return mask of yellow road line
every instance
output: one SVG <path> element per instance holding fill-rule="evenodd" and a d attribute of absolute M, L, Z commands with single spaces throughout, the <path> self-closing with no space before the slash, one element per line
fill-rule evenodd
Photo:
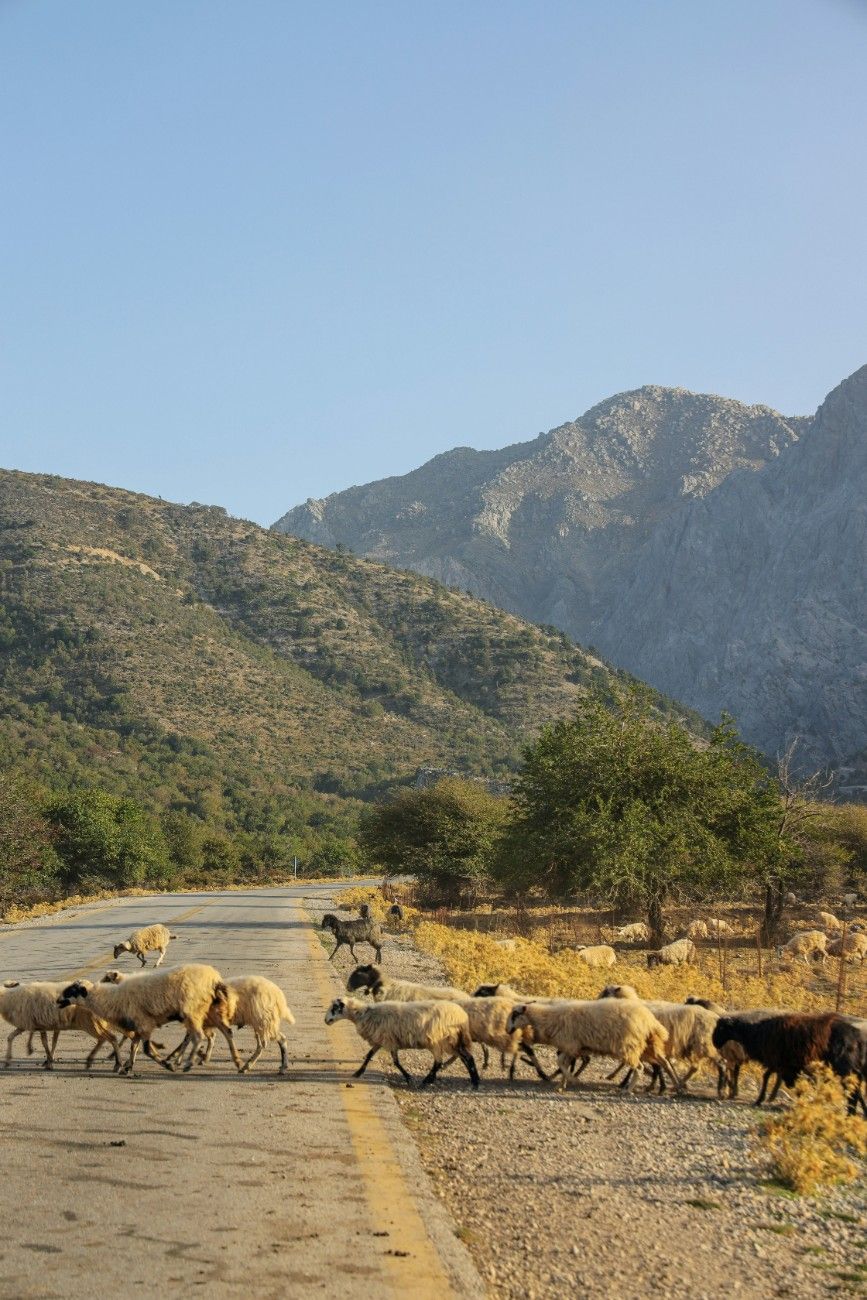
<path fill-rule="evenodd" d="M 387 1230 L 389 1235 L 382 1240 L 394 1254 L 382 1256 L 389 1281 L 396 1293 L 418 1298 L 452 1297 L 456 1294 L 442 1261 L 431 1240 L 386 1128 L 375 1108 L 370 1090 L 361 1082 L 350 1089 L 342 1084 L 338 1088 L 371 1217 L 377 1229 Z M 305 927 L 315 978 L 325 1010 L 336 995 L 324 951 L 312 927 Z M 359 1037 L 347 1022 L 341 1020 L 331 1027 L 334 1061 L 359 1055 Z"/>
<path fill-rule="evenodd" d="M 98 969 L 105 969 L 115 960 L 113 950 L 101 955 L 72 973 L 71 978 L 80 978 Z M 200 912 L 206 907 L 211 906 L 210 902 L 193 908 L 167 919 L 164 924 L 171 925 L 187 919 Z"/>

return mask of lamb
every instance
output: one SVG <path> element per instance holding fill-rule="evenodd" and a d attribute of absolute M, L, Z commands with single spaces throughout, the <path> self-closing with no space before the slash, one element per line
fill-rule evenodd
<path fill-rule="evenodd" d="M 616 939 L 623 942 L 630 942 L 637 943 L 650 941 L 650 930 L 646 923 L 642 922 L 634 922 L 621 926 L 615 933 Z"/>
<path fill-rule="evenodd" d="M 118 959 L 123 952 L 130 952 L 138 957 L 143 968 L 147 963 L 146 954 L 151 951 L 159 951 L 155 967 L 161 966 L 170 941 L 178 937 L 171 933 L 165 925 L 157 923 L 134 931 L 127 940 L 115 945 L 113 952 L 114 960 Z"/>
<path fill-rule="evenodd" d="M 693 964 L 696 959 L 696 945 L 690 938 L 681 938 L 657 950 L 648 953 L 646 958 L 648 969 L 660 965 L 672 965 Z"/>
<path fill-rule="evenodd" d="M 808 966 L 811 959 L 820 958 L 824 966 L 827 954 L 827 938 L 823 931 L 817 930 L 807 930 L 796 934 L 784 945 L 777 947 L 777 957 L 796 959 L 801 957 Z"/>
<path fill-rule="evenodd" d="M 574 950 L 578 958 L 587 965 L 592 968 L 600 969 L 609 968 L 616 964 L 617 958 L 615 950 L 607 944 L 591 946 L 581 945 Z"/>
<path fill-rule="evenodd" d="M 773 1102 L 782 1083 L 791 1088 L 800 1073 L 816 1062 L 826 1059 L 832 1030 L 839 1018 L 833 1013 L 811 1014 L 784 1012 L 755 1018 L 749 1013 L 726 1015 L 718 1020 L 713 1032 L 713 1044 L 720 1051 L 734 1043 L 739 1045 L 747 1059 L 758 1062 L 765 1070 L 760 1092 L 754 1105 L 759 1106 L 763 1103 L 771 1075 L 776 1075 L 776 1081 L 768 1102 Z"/>
<path fill-rule="evenodd" d="M 355 998 L 336 998 L 325 1015 L 326 1025 L 341 1019 L 351 1020 L 358 1034 L 372 1047 L 353 1077 L 361 1077 L 375 1054 L 381 1050 L 388 1050 L 395 1065 L 408 1084 L 412 1085 L 412 1078 L 400 1062 L 398 1051 L 416 1049 L 431 1051 L 434 1059 L 431 1069 L 422 1082 L 422 1088 L 433 1082 L 444 1062 L 456 1054 L 463 1061 L 474 1089 L 479 1087 L 479 1076 L 472 1054 L 472 1044 L 467 1013 L 457 1004 L 441 1000 L 406 1003 L 385 1001 L 371 1005 Z"/>
<path fill-rule="evenodd" d="M 365 942 L 375 950 L 375 962 L 381 965 L 383 937 L 381 927 L 375 919 L 369 918 L 342 919 L 330 912 L 322 917 L 321 928 L 330 929 L 337 942 L 329 960 L 333 960 L 339 948 L 343 945 L 348 945 L 353 959 L 357 960 L 354 948 L 355 943 Z"/>
<path fill-rule="evenodd" d="M 530 1028 L 535 1042 L 555 1047 L 561 1076 L 560 1090 L 565 1090 L 575 1061 L 589 1055 L 609 1056 L 635 1070 L 643 1060 L 669 1068 L 664 1056 L 667 1040 L 666 1030 L 640 1001 L 596 1001 L 531 1002 L 514 1006 L 507 1022 L 507 1030 Z M 627 1087 L 631 1087 L 631 1075 Z"/>
<path fill-rule="evenodd" d="M 711 1037 L 719 1015 L 696 1002 L 681 1003 L 651 1000 L 641 1000 L 668 1032 L 666 1056 L 669 1064 L 676 1059 L 686 1061 L 689 1068 L 681 1083 L 682 1089 L 704 1061 L 710 1061 L 717 1068 L 717 1091 L 721 1096 L 725 1082 L 725 1073 Z M 637 992 L 632 985 L 606 986 L 598 996 L 600 999 L 617 998 L 633 1001 L 639 1000 Z M 658 1083 L 660 1093 L 664 1091 L 664 1077 L 661 1069 L 654 1065 L 649 1091 Z"/>
<path fill-rule="evenodd" d="M 376 965 L 359 965 L 351 973 L 347 980 L 346 987 L 349 992 L 354 992 L 360 989 L 368 989 L 375 1002 L 388 1001 L 404 1002 L 419 1001 L 445 1000 L 461 1002 L 469 996 L 466 991 L 455 987 L 432 985 L 424 985 L 384 976 Z"/>
<path fill-rule="evenodd" d="M 818 915 L 819 923 L 825 932 L 830 932 L 834 934 L 841 934 L 843 930 L 843 923 L 831 913 L 826 911 L 819 911 Z"/>
<path fill-rule="evenodd" d="M 843 957 L 846 961 L 854 963 L 857 959 L 863 966 L 867 951 L 867 934 L 860 931 L 846 933 L 845 940 L 841 937 L 828 944 L 827 949 L 827 955 L 835 957 Z"/>
<path fill-rule="evenodd" d="M 57 1006 L 86 1005 L 91 1013 L 132 1034 L 129 1058 L 123 1072 L 132 1076 L 139 1044 L 143 1043 L 146 1054 L 169 1070 L 173 1068 L 171 1061 L 159 1057 L 151 1040 L 154 1029 L 170 1020 L 179 1020 L 184 1023 L 191 1046 L 185 1070 L 192 1068 L 196 1050 L 202 1039 L 204 1023 L 213 1010 L 227 1039 L 231 1034 L 226 1009 L 229 992 L 220 974 L 214 967 L 202 964 L 189 964 L 160 972 L 152 971 L 127 978 L 118 983 L 103 982 L 91 987 L 79 980 L 64 987 L 57 1001 Z M 223 1007 L 222 1015 L 216 1010 Z"/>
<path fill-rule="evenodd" d="M 12 1057 L 12 1045 L 16 1037 L 25 1032 L 29 1034 L 28 1047 L 29 1052 L 33 1033 L 38 1032 L 45 1052 L 44 1069 L 53 1069 L 58 1038 L 61 1032 L 75 1030 L 83 1032 L 96 1039 L 95 1045 L 86 1058 L 85 1067 L 90 1068 L 102 1044 L 109 1043 L 114 1056 L 116 1072 L 121 1064 L 116 1040 L 108 1024 L 84 1008 L 72 1007 L 61 1009 L 57 1001 L 64 987 L 64 982 L 36 982 L 21 984 L 15 981 L 7 981 L 0 992 L 0 1016 L 14 1027 L 8 1038 L 4 1067 L 9 1068 Z M 47 1032 L 52 1031 L 52 1040 L 49 1046 Z"/>

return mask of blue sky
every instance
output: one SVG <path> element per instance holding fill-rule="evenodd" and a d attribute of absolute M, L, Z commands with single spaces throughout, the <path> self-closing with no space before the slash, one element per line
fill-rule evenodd
<path fill-rule="evenodd" d="M 616 391 L 650 382 L 676 384 L 805 413 L 867 357 L 867 3 L 863 0 L 671 0 L 458 2 L 233 0 L 0 0 L 0 464 L 95 479 L 178 500 L 209 501 L 266 524 L 301 499 L 408 469 L 451 445 L 496 446 L 534 436 Z"/>

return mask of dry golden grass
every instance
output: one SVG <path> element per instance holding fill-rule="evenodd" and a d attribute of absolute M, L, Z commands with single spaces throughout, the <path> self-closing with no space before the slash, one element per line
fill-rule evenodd
<path fill-rule="evenodd" d="M 606 983 L 631 983 L 642 997 L 681 1001 L 690 994 L 706 997 L 732 1007 L 778 1006 L 798 1010 L 825 1010 L 834 1005 L 836 986 L 836 963 L 829 963 L 824 972 L 797 962 L 784 964 L 764 954 L 762 977 L 757 974 L 757 954 L 748 948 L 729 951 L 724 981 L 721 977 L 719 950 L 711 945 L 699 948 L 698 962 L 693 966 L 647 969 L 643 950 L 618 954 L 620 960 L 609 971 L 590 970 L 575 952 L 565 947 L 553 953 L 541 940 L 518 938 L 508 950 L 498 946 L 494 935 L 421 920 L 414 929 L 417 946 L 441 959 L 450 981 L 471 991 L 481 983 L 507 982 L 521 991 L 542 996 L 595 997 Z M 863 1000 L 865 973 L 847 967 L 846 1011 L 857 1011 Z"/>
<path fill-rule="evenodd" d="M 820 1066 L 796 1083 L 792 1105 L 780 1114 L 765 1121 L 758 1130 L 757 1145 L 760 1155 L 769 1162 L 771 1175 L 784 1186 L 800 1194 L 809 1194 L 824 1185 L 852 1181 L 864 1172 L 864 1166 L 857 1158 L 867 1156 L 867 1123 L 862 1117 L 846 1115 L 844 1085 L 827 1066 Z"/>
<path fill-rule="evenodd" d="M 391 897 L 386 898 L 379 886 L 360 886 L 342 891 L 336 896 L 340 909 L 353 911 L 359 909 L 365 903 L 370 906 L 371 914 L 379 921 L 387 921 L 389 909 L 396 899 Z M 402 902 L 404 921 L 408 922 L 420 916 L 418 910 Z"/>

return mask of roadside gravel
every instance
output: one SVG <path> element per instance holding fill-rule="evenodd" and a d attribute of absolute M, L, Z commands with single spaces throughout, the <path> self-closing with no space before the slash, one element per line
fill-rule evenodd
<path fill-rule="evenodd" d="M 757 1113 L 746 1103 L 719 1103 L 711 1093 L 684 1099 L 628 1097 L 602 1081 L 603 1066 L 589 1067 L 590 1083 L 560 1096 L 519 1065 L 520 1078 L 509 1084 L 495 1058 L 476 1095 L 457 1066 L 431 1092 L 410 1091 L 392 1079 L 404 1120 L 415 1136 L 427 1171 L 494 1297 L 560 1298 L 568 1289 L 592 1297 L 645 1297 L 649 1288 L 675 1298 L 797 1296 L 801 1298 L 867 1292 L 867 1187 L 862 1183 L 813 1198 L 793 1198 L 764 1185 L 750 1146 Z M 444 982 L 439 962 L 416 950 L 407 936 L 392 936 L 383 951 L 385 969 L 399 977 Z M 343 949 L 334 963 L 346 974 L 354 964 Z M 405 1062 L 416 1076 L 428 1068 L 425 1058 Z"/>

